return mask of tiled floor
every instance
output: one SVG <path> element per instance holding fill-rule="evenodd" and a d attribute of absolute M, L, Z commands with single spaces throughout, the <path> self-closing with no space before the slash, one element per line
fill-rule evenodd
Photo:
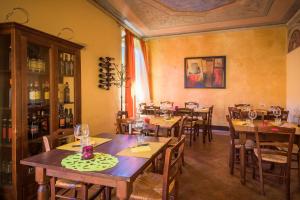
<path fill-rule="evenodd" d="M 187 146 L 185 152 L 186 165 L 180 179 L 179 200 L 186 200 L 246 200 L 281 200 L 285 199 L 284 192 L 284 184 L 280 185 L 278 180 L 270 181 L 265 184 L 265 189 L 266 195 L 264 196 L 260 195 L 259 184 L 258 180 L 253 180 L 251 171 L 249 168 L 247 175 L 247 181 L 246 185 L 241 185 L 239 177 L 239 169 L 236 169 L 233 176 L 229 174 L 228 162 L 229 146 L 229 137 L 226 132 L 218 132 L 214 134 L 214 140 L 210 143 L 203 144 L 201 137 L 194 143 L 192 147 Z M 293 200 L 300 200 L 300 186 L 298 186 L 297 170 L 292 170 L 291 196 Z"/>

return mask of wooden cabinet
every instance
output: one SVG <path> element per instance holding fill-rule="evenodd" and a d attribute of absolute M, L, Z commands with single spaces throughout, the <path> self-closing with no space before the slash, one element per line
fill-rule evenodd
<path fill-rule="evenodd" d="M 34 178 L 34 169 L 20 165 L 20 159 L 37 154 L 43 151 L 42 136 L 49 135 L 60 138 L 64 138 L 68 133 L 72 135 L 72 129 L 73 125 L 81 122 L 81 95 L 80 90 L 81 86 L 80 73 L 80 51 L 82 46 L 22 25 L 15 23 L 1 23 L 0 28 L 0 141 L 0 199 L 35 199 L 36 189 Z"/>

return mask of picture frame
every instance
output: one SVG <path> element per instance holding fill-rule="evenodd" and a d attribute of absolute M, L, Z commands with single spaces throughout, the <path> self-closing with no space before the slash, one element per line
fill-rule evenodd
<path fill-rule="evenodd" d="M 220 89 L 226 89 L 226 56 L 208 56 L 206 57 L 188 57 L 184 59 L 184 87 L 187 88 Z"/>

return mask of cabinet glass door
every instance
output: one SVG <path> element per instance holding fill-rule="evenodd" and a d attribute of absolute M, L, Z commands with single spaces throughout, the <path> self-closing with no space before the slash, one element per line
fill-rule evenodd
<path fill-rule="evenodd" d="M 62 51 L 59 51 L 58 54 L 58 110 L 58 117 L 57 121 L 58 125 L 58 128 L 61 129 L 73 128 L 74 124 L 74 120 L 75 98 L 75 80 L 74 78 L 76 62 L 75 56 L 74 54 Z"/>
<path fill-rule="evenodd" d="M 50 119 L 49 121 L 50 113 L 50 80 L 49 57 L 49 48 L 29 42 L 27 46 L 27 83 L 28 105 L 27 122 L 28 120 L 28 155 L 26 156 L 31 156 L 40 153 L 43 149 L 42 136 L 49 135 L 50 133 Z"/>
<path fill-rule="evenodd" d="M 11 35 L 7 34 L 7 35 L 0 34 L 0 173 L 1 171 L 0 178 L 0 186 L 4 187 L 12 184 L 12 117 L 11 113 L 12 99 L 12 95 L 11 64 Z"/>

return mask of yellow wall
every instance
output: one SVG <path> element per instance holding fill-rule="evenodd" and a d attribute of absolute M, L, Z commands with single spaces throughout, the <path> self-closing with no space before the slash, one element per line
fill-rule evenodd
<path fill-rule="evenodd" d="M 81 56 L 82 68 L 82 120 L 90 125 L 91 134 L 94 134 L 105 131 L 114 131 L 114 125 L 115 115 L 119 106 L 118 89 L 114 88 L 109 91 L 102 90 L 97 87 L 98 79 L 98 57 L 103 56 L 110 56 L 115 57 L 117 64 L 120 60 L 121 54 L 121 35 L 119 25 L 108 16 L 85 0 L 0 0 L 0 22 L 3 22 L 4 16 L 15 7 L 23 7 L 30 13 L 30 20 L 28 26 L 35 28 L 54 35 L 58 34 L 63 27 L 71 27 L 75 33 L 73 42 L 82 43 L 87 46 L 82 52 Z M 22 18 L 22 15 L 18 14 L 16 18 Z"/>
<path fill-rule="evenodd" d="M 300 48 L 298 48 L 290 52 L 287 56 L 287 108 L 290 112 L 290 120 L 293 121 L 297 121 L 297 117 L 296 119 L 295 116 L 300 115 L 300 81 L 299 77 L 300 73 Z"/>
<path fill-rule="evenodd" d="M 278 105 L 285 106 L 286 102 L 286 27 L 268 27 L 270 28 L 251 29 L 205 33 L 196 35 L 155 38 L 148 41 L 148 45 L 151 52 L 150 56 L 152 80 L 152 91 L 154 103 L 163 100 L 170 100 L 175 102 L 175 105 L 183 106 L 185 101 L 196 101 L 203 105 L 214 105 L 215 107 L 213 118 L 213 123 L 217 125 L 226 125 L 225 115 L 227 114 L 227 107 L 236 103 L 249 103 L 255 106 L 262 104 L 269 105 Z M 184 89 L 184 57 L 214 56 L 225 55 L 227 59 L 227 69 L 226 74 L 227 84 L 227 89 Z"/>

